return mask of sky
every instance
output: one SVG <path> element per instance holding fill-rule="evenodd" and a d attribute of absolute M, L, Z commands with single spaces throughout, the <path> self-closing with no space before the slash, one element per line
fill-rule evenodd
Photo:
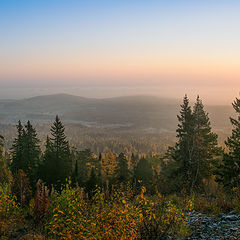
<path fill-rule="evenodd" d="M 217 104 L 228 104 L 240 94 L 240 1 L 234 0 L 110 0 L 0 0 L 0 98 L 18 98 L 36 95 L 63 92 L 90 97 L 106 97 L 141 94 L 165 96 L 178 98 L 187 93 L 191 98 L 199 94 L 207 102 Z"/>

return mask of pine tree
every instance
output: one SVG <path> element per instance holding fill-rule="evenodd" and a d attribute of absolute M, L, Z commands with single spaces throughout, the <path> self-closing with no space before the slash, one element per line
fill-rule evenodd
<path fill-rule="evenodd" d="M 138 156 L 136 155 L 133 154 L 135 153 L 132 153 L 130 161 L 130 170 L 133 171 L 137 164 L 138 160 Z"/>
<path fill-rule="evenodd" d="M 232 131 L 232 135 L 229 137 L 225 143 L 228 149 L 228 152 L 224 154 L 222 163 L 221 163 L 216 172 L 217 172 L 217 181 L 222 182 L 226 189 L 230 190 L 235 187 L 239 187 L 240 183 L 240 99 L 236 98 L 232 105 L 237 115 L 237 119 L 230 117 L 230 121 L 233 127 Z"/>
<path fill-rule="evenodd" d="M 31 124 L 29 120 L 25 126 L 25 130 L 23 133 L 23 159 L 24 163 L 26 166 L 25 170 L 28 177 L 32 186 L 35 186 L 38 176 L 39 161 L 41 152 L 40 147 L 39 145 L 40 141 L 37 137 L 37 134 L 35 129 Z"/>
<path fill-rule="evenodd" d="M 213 160 L 219 155 L 220 155 L 221 151 L 218 145 L 217 138 L 218 138 L 217 134 L 213 133 L 211 129 L 210 119 L 209 121 L 208 113 L 205 112 L 204 107 L 202 102 L 198 95 L 196 102 L 194 106 L 193 113 L 195 129 L 194 134 L 194 160 L 192 166 L 192 177 L 191 182 L 190 191 L 197 186 L 202 186 L 202 179 L 209 179 L 212 173 Z"/>
<path fill-rule="evenodd" d="M 89 194 L 90 193 L 94 190 L 95 190 L 96 186 L 99 184 L 98 181 L 96 174 L 95 169 L 96 168 L 92 167 L 90 176 L 87 182 L 86 183 L 86 190 Z"/>
<path fill-rule="evenodd" d="M 192 177 L 191 171 L 192 169 L 194 153 L 194 120 L 192 110 L 189 104 L 189 100 L 186 94 L 181 105 L 180 115 L 177 116 L 179 122 L 178 125 L 178 129 L 176 130 L 177 134 L 177 138 L 178 140 L 175 147 L 170 147 L 168 150 L 165 158 L 168 163 L 167 165 L 167 169 L 162 172 L 166 175 L 169 181 L 173 179 L 178 183 L 177 187 L 179 186 L 180 188 L 184 187 L 189 189 Z M 178 191 L 181 189 L 173 189 L 174 191 Z"/>
<path fill-rule="evenodd" d="M 189 193 L 202 187 L 203 179 L 208 179 L 211 173 L 211 169 L 214 159 L 220 154 L 220 150 L 217 145 L 217 134 L 212 133 L 208 114 L 204 111 L 204 107 L 199 97 L 198 96 L 192 112 L 187 96 L 185 96 L 181 108 L 180 114 L 178 117 L 179 122 L 177 132 L 177 136 L 178 140 L 175 146 L 168 149 L 165 159 L 166 164 L 161 173 L 169 179 L 169 184 L 174 179 L 173 185 L 171 187 L 173 191 L 180 191 L 184 189 Z"/>
<path fill-rule="evenodd" d="M 76 158 L 76 156 L 74 153 L 74 160 L 75 160 L 73 173 L 72 174 L 72 182 L 74 185 L 78 185 L 78 174 L 79 176 L 78 171 L 78 162 Z"/>
<path fill-rule="evenodd" d="M 44 180 L 49 184 L 54 184 L 58 189 L 62 185 L 71 174 L 72 166 L 70 150 L 69 144 L 66 138 L 65 129 L 63 125 L 58 116 L 57 115 L 55 121 L 51 128 L 51 137 L 47 139 L 46 148 L 44 156 L 44 160 L 45 178 Z"/>
<path fill-rule="evenodd" d="M 130 172 L 128 168 L 128 162 L 125 155 L 122 153 L 120 153 L 116 160 L 117 161 L 117 165 L 115 171 L 114 177 L 117 182 L 119 183 L 124 182 L 126 183 L 130 178 Z"/>
<path fill-rule="evenodd" d="M 103 182 L 102 181 L 102 154 L 100 153 L 99 155 L 97 167 L 97 177 L 99 186 L 102 186 Z"/>
<path fill-rule="evenodd" d="M 149 161 L 145 158 L 141 158 L 137 164 L 137 165 L 134 171 L 134 176 L 133 176 L 137 185 L 142 185 L 146 187 L 147 189 L 151 189 L 152 182 L 153 178 L 153 171 L 152 166 Z"/>
<path fill-rule="evenodd" d="M 0 137 L 0 155 L 1 157 L 3 153 L 4 139 L 4 138 L 1 134 Z"/>
<path fill-rule="evenodd" d="M 46 183 L 51 184 L 55 179 L 53 170 L 54 172 L 55 170 L 54 165 L 55 163 L 53 155 L 53 152 L 49 136 L 47 135 L 45 146 L 45 151 L 44 153 L 42 162 L 41 162 L 39 171 L 40 173 L 40 178 L 44 180 Z"/>
<path fill-rule="evenodd" d="M 86 150 L 79 151 L 77 152 L 76 157 L 76 162 L 75 167 L 77 167 L 77 169 L 75 169 L 77 176 L 76 178 L 79 185 L 83 187 L 86 183 L 88 180 L 91 170 L 94 161 L 93 158 L 93 154 L 91 150 L 89 149 L 84 149 Z M 95 165 L 94 167 L 96 167 Z"/>
<path fill-rule="evenodd" d="M 24 142 L 23 138 L 25 133 L 25 131 L 22 125 L 20 119 L 17 126 L 17 137 L 14 139 L 13 144 L 11 150 L 12 159 L 11 162 L 11 170 L 13 173 L 13 174 L 17 173 L 18 170 L 21 169 L 24 171 L 26 171 L 26 163 L 24 162 L 23 155 L 23 148 Z"/>
<path fill-rule="evenodd" d="M 0 185 L 5 183 L 9 183 L 11 179 L 11 174 L 9 169 L 7 163 L 5 156 L 3 154 L 4 140 L 3 136 L 0 135 Z"/>

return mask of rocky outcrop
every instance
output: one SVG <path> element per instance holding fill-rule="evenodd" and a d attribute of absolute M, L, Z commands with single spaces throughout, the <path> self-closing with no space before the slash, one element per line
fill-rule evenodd
<path fill-rule="evenodd" d="M 189 237 L 186 238 L 186 240 L 197 240 L 201 239 L 214 240 L 229 240 L 236 239 L 240 240 L 240 215 L 237 215 L 233 212 L 232 212 L 228 214 L 221 214 L 217 217 L 209 217 L 204 215 L 200 213 L 193 212 L 190 217 L 189 220 L 190 225 L 191 225 L 193 230 L 193 234 Z"/>

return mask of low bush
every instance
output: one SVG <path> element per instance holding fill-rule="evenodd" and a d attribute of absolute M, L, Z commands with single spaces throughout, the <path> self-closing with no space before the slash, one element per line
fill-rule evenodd
<path fill-rule="evenodd" d="M 198 212 L 208 215 L 212 216 L 216 216 L 220 214 L 221 213 L 225 213 L 229 212 L 234 209 L 233 201 L 230 199 L 228 199 L 224 196 L 220 194 L 218 196 L 214 197 L 199 196 L 194 196 L 194 209 Z"/>
<path fill-rule="evenodd" d="M 137 205 L 140 218 L 140 222 L 139 229 L 141 239 L 153 239 L 157 238 L 160 239 L 164 237 L 170 236 L 175 237 L 173 236 L 184 237 L 189 235 L 191 231 L 187 222 L 189 214 L 192 209 L 192 201 L 188 200 L 183 202 L 184 208 L 179 208 L 172 200 L 168 200 L 159 194 L 152 200 L 143 195 L 146 190 L 143 186 L 141 194 L 137 198 Z"/>
<path fill-rule="evenodd" d="M 20 220 L 21 214 L 21 210 L 18 203 L 16 201 L 16 197 L 12 195 L 10 187 L 10 185 L 6 184 L 2 185 L 0 185 L 0 235 L 4 240 L 4 236 L 8 235 L 9 231 L 9 229 L 13 227 L 17 222 L 22 221 Z"/>
<path fill-rule="evenodd" d="M 68 184 L 61 194 L 54 193 L 52 199 L 46 226 L 48 233 L 49 239 L 104 239 L 108 240 L 115 239 L 136 239 L 151 238 L 155 236 L 161 237 L 169 235 L 176 236 L 186 236 L 189 232 L 189 228 L 186 221 L 192 205 L 191 201 L 187 202 L 184 209 L 180 209 L 170 201 L 164 202 L 160 195 L 153 200 L 151 200 L 144 195 L 146 188 L 142 188 L 141 194 L 135 200 L 129 201 L 124 193 L 117 191 L 113 192 L 107 199 L 105 193 L 97 189 L 90 201 L 84 193 L 84 192 L 78 189 L 72 189 Z"/>
<path fill-rule="evenodd" d="M 52 198 L 51 207 L 49 210 L 49 216 L 47 225 L 47 229 L 50 239 L 125 239 L 135 239 L 137 236 L 137 216 L 136 211 L 133 206 L 130 205 L 117 194 L 113 195 L 111 199 L 105 200 L 104 195 L 100 190 L 97 190 L 91 201 L 87 199 L 82 191 L 67 186 L 60 194 L 55 194 Z"/>

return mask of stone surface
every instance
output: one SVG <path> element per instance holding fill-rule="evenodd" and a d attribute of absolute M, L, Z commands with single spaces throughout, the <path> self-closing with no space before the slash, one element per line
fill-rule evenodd
<path fill-rule="evenodd" d="M 189 224 L 192 226 L 193 232 L 192 236 L 185 238 L 185 240 L 198 240 L 202 239 L 215 240 L 240 240 L 240 216 L 235 214 L 232 212 L 228 214 L 221 214 L 217 217 L 208 217 L 203 215 L 199 213 L 193 212 L 190 217 L 189 220 Z"/>

